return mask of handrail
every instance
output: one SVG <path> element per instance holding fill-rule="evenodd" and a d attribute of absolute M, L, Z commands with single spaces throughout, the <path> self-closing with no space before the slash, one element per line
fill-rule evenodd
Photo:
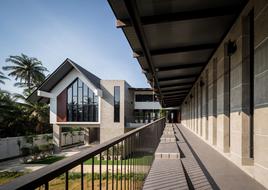
<path fill-rule="evenodd" d="M 28 190 L 36 188 L 42 185 L 44 185 L 58 176 L 77 166 L 81 164 L 87 160 L 97 155 L 119 143 L 123 141 L 137 133 L 141 132 L 147 128 L 155 124 L 160 122 L 164 122 L 165 118 L 160 118 L 160 119 L 145 125 L 141 127 L 114 138 L 96 146 L 83 151 L 79 153 L 57 162 L 52 164 L 33 172 L 20 177 L 15 179 L 9 183 L 0 186 L 0 190 L 26 189 Z"/>

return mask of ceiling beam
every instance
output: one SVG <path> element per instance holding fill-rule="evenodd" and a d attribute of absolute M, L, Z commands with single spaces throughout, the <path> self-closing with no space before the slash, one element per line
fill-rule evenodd
<path fill-rule="evenodd" d="M 162 88 L 162 91 L 163 93 L 168 92 L 181 91 L 188 91 L 192 88 L 190 87 L 186 88 L 181 88 L 177 89 L 179 88 L 174 89 L 164 90 Z"/>
<path fill-rule="evenodd" d="M 166 94 L 164 95 L 163 93 L 164 99 L 166 98 L 175 97 L 183 97 L 187 96 L 188 93 L 183 93 L 181 94 L 175 93 L 171 94 Z"/>
<path fill-rule="evenodd" d="M 199 63 L 194 63 L 184 64 L 172 66 L 161 67 L 157 67 L 156 70 L 160 72 L 163 71 L 177 70 L 181 69 L 196 68 L 200 67 L 202 68 L 205 64 L 206 66 L 206 62 L 201 62 Z"/>
<path fill-rule="evenodd" d="M 179 94 L 177 95 L 188 93 L 188 89 L 186 92 L 186 90 L 184 91 L 179 91 L 169 92 L 163 93 L 163 96 L 168 95 L 174 95 Z"/>
<path fill-rule="evenodd" d="M 152 16 L 145 16 L 140 19 L 142 24 L 145 25 L 156 24 L 163 23 L 180 21 L 207 18 L 223 16 L 231 15 L 236 14 L 240 10 L 239 7 L 235 6 L 226 6 L 224 7 L 214 8 L 198 10 L 189 11 L 173 13 L 156 15 Z M 116 23 L 116 27 L 120 28 L 133 26 L 132 25 L 131 21 L 127 19 L 122 19 L 124 20 L 118 20 Z"/>
<path fill-rule="evenodd" d="M 169 99 L 164 99 L 165 103 L 167 101 L 182 101 L 184 99 L 182 98 L 171 98 Z"/>
<path fill-rule="evenodd" d="M 130 16 L 130 20 L 133 26 L 139 42 L 141 46 L 143 52 L 147 63 L 149 67 L 150 71 L 158 89 L 158 92 L 160 96 L 160 99 L 162 99 L 161 89 L 160 89 L 158 80 L 155 69 L 153 64 L 152 57 L 150 53 L 148 43 L 147 43 L 144 30 L 142 26 L 142 22 L 141 22 L 137 7 L 136 2 L 135 0 L 124 0 L 125 5 L 129 15 Z"/>
<path fill-rule="evenodd" d="M 164 95 L 164 100 L 165 98 L 178 97 L 182 97 L 182 98 L 187 96 L 186 92 L 185 94 L 180 94 L 168 95 Z"/>
<path fill-rule="evenodd" d="M 192 87 L 193 83 L 194 82 L 187 82 L 183 83 L 178 83 L 171 85 L 161 85 L 160 83 L 160 88 L 164 88 L 175 87 L 179 87 L 187 85 L 191 85 Z"/>
<path fill-rule="evenodd" d="M 216 43 L 208 43 L 206 44 L 199 44 L 187 46 L 183 46 L 179 47 L 169 48 L 159 49 L 151 50 L 150 53 L 153 56 L 169 54 L 178 53 L 194 51 L 205 50 L 210 49 L 214 49 L 216 48 L 218 44 Z M 144 53 L 140 51 L 134 51 L 134 53 L 132 53 L 136 55 L 136 58 L 144 56 Z"/>
<path fill-rule="evenodd" d="M 192 79 L 190 78 L 194 79 L 199 75 L 185 75 L 183 76 L 169 77 L 164 78 L 160 78 L 158 79 L 159 83 L 161 81 L 169 81 L 173 80 L 188 79 Z"/>

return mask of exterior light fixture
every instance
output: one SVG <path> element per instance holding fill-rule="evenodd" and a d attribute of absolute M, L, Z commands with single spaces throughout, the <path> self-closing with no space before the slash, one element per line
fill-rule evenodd
<path fill-rule="evenodd" d="M 236 52 L 237 48 L 236 41 L 233 41 L 229 40 L 227 44 L 227 52 L 228 56 L 231 56 Z"/>

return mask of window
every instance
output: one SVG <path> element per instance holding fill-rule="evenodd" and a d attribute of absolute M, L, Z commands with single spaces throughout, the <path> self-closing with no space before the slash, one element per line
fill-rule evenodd
<path fill-rule="evenodd" d="M 77 79 L 68 87 L 67 92 L 67 101 L 68 99 L 67 106 L 67 121 L 78 121 L 83 122 L 81 121 L 93 122 L 97 122 L 98 120 L 98 96 L 95 95 L 92 90 L 87 87 L 80 79 Z"/>
<path fill-rule="evenodd" d="M 114 122 L 120 122 L 120 88 L 119 86 L 115 86 L 114 89 Z"/>
<path fill-rule="evenodd" d="M 156 97 L 152 97 L 154 96 L 149 94 L 150 95 L 143 95 L 137 94 L 135 97 L 135 101 L 138 102 L 150 102 L 157 101 Z"/>

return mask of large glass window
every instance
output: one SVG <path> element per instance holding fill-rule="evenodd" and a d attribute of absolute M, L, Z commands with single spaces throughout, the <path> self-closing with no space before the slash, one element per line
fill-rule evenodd
<path fill-rule="evenodd" d="M 92 90 L 87 87 L 80 79 L 77 79 L 68 87 L 67 92 L 67 101 L 68 99 L 67 106 L 67 120 L 70 121 L 80 121 L 97 122 L 98 120 L 98 96 L 95 95 Z"/>
<path fill-rule="evenodd" d="M 114 122 L 120 122 L 120 88 L 119 86 L 115 86 L 114 89 Z"/>
<path fill-rule="evenodd" d="M 154 95 L 146 94 L 141 95 L 143 94 L 137 94 L 135 97 L 135 101 L 138 102 L 150 102 L 157 101 L 156 97 L 152 96 Z"/>

